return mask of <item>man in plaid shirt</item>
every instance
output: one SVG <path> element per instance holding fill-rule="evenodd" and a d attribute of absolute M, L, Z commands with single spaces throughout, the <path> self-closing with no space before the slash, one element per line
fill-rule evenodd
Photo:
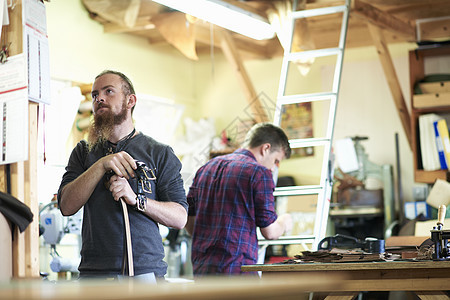
<path fill-rule="evenodd" d="M 195 276 L 218 274 L 231 275 L 241 274 L 241 265 L 256 264 L 258 256 L 258 247 L 256 227 L 260 227 L 262 235 L 267 239 L 276 239 L 292 228 L 292 217 L 288 214 L 277 216 L 275 209 L 273 192 L 275 187 L 272 172 L 284 158 L 290 158 L 291 151 L 287 137 L 281 128 L 269 123 L 259 123 L 252 127 L 248 133 L 242 147 L 231 154 L 220 156 L 212 159 L 198 170 L 188 193 L 189 215 L 186 229 L 192 236 L 192 263 Z"/>

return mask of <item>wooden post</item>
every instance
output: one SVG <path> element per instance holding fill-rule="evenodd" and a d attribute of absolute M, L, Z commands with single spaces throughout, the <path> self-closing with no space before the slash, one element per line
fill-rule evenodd
<path fill-rule="evenodd" d="M 14 233 L 13 250 L 13 278 L 28 278 L 39 277 L 39 211 L 37 195 L 37 128 L 38 104 L 30 102 L 28 105 L 29 113 L 29 123 L 28 161 L 14 163 L 10 165 L 11 179 L 11 195 L 23 202 L 29 207 L 33 214 L 33 221 L 22 234 L 16 226 Z M 22 0 L 14 0 L 14 9 L 8 8 L 10 23 L 7 27 L 7 41 L 11 43 L 9 48 L 11 56 L 23 53 Z M 0 188 L 3 192 L 7 192 L 6 179 L 6 167 L 1 165 L 0 172 Z"/>
<path fill-rule="evenodd" d="M 386 77 L 391 93 L 407 139 L 410 147 L 412 150 L 412 145 L 411 126 L 410 117 L 403 95 L 389 51 L 380 28 L 370 23 L 367 23 L 368 27 L 370 31 Z"/>

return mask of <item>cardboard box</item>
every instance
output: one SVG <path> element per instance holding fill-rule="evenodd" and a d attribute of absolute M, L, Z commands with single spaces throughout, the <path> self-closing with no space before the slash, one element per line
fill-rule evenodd
<path fill-rule="evenodd" d="M 12 278 L 12 237 L 11 226 L 10 222 L 6 219 L 2 213 L 0 213 L 0 283 L 8 281 Z"/>

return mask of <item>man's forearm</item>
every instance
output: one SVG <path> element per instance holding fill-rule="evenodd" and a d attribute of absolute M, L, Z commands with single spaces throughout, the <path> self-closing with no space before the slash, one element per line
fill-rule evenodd
<path fill-rule="evenodd" d="M 275 222 L 268 226 L 264 228 L 261 228 L 261 232 L 263 236 L 267 239 L 274 240 L 272 239 L 277 239 L 286 232 L 291 230 L 292 228 L 292 219 L 290 215 L 288 214 L 284 214 L 279 216 Z"/>
<path fill-rule="evenodd" d="M 185 208 L 181 204 L 174 202 L 165 202 L 148 199 L 147 204 L 147 209 L 146 214 L 154 220 L 159 223 L 163 225 L 177 229 L 183 229 L 187 221 L 187 212 Z"/>
<path fill-rule="evenodd" d="M 68 184 L 63 188 L 61 192 L 60 207 L 61 213 L 65 216 L 69 216 L 75 214 L 87 201 L 91 195 L 99 181 L 104 176 L 104 170 L 102 166 L 96 163 L 93 165 L 76 179 Z"/>

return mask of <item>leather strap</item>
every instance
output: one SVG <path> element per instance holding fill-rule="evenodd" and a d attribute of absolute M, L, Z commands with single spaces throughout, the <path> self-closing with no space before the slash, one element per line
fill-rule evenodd
<path fill-rule="evenodd" d="M 128 274 L 131 278 L 132 277 L 134 276 L 134 272 L 133 259 L 132 250 L 131 235 L 129 219 L 127 205 L 123 199 L 120 199 L 122 205 L 124 220 L 125 227 L 126 241 L 127 248 L 128 270 Z"/>

